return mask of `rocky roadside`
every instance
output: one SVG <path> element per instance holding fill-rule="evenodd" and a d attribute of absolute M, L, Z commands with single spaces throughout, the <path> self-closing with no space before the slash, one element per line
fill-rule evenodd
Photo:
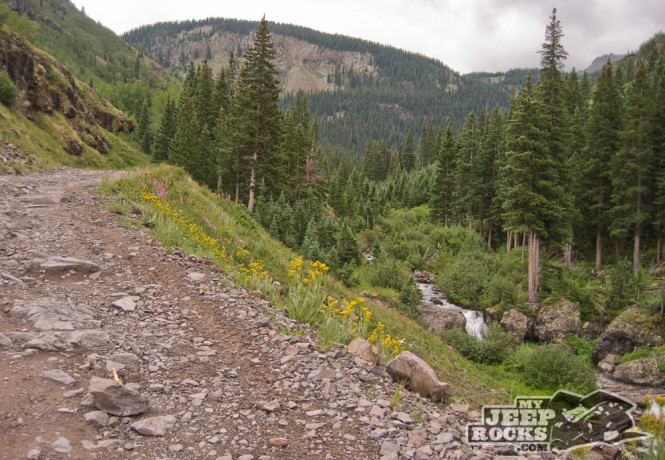
<path fill-rule="evenodd" d="M 397 387 L 383 369 L 353 355 L 343 346 L 319 352 L 314 331 L 294 322 L 256 293 L 237 288 L 211 261 L 162 247 L 146 230 L 126 229 L 101 205 L 95 191 L 104 173 L 64 169 L 25 176 L 0 176 L 0 438 L 0 459 L 95 458 L 250 459 L 487 459 L 556 458 L 552 453 L 520 458 L 505 447 L 470 447 L 463 442 L 465 425 L 481 416 L 463 404 L 436 405 L 416 394 L 404 390 L 402 401 L 390 403 Z M 112 380 L 114 371 L 123 385 Z"/>

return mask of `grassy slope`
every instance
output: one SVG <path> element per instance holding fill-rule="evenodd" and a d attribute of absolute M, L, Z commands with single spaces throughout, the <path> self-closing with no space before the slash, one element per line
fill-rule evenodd
<path fill-rule="evenodd" d="M 146 225 L 153 228 L 154 236 L 168 246 L 179 246 L 191 253 L 211 258 L 235 278 L 236 282 L 249 288 L 261 288 L 273 305 L 283 307 L 286 302 L 285 294 L 280 295 L 270 283 L 255 283 L 244 276 L 237 262 L 244 261 L 248 267 L 251 261 L 259 261 L 285 288 L 285 293 L 293 281 L 289 277 L 290 262 L 298 255 L 270 237 L 267 232 L 250 218 L 244 207 L 222 199 L 191 181 L 181 169 L 160 165 L 138 171 L 129 178 L 103 185 L 99 191 L 105 195 L 108 208 L 121 215 L 121 219 L 129 226 Z M 446 346 L 438 336 L 427 331 L 395 310 L 368 301 L 374 320 L 382 322 L 393 337 L 404 338 L 412 349 L 439 371 L 441 380 L 452 383 L 461 390 L 455 399 L 475 406 L 487 403 L 506 402 L 516 395 L 534 394 L 534 390 L 527 388 L 508 375 L 497 375 L 497 371 L 471 363 Z M 204 231 L 209 237 L 219 239 L 229 253 L 237 254 L 245 248 L 249 255 L 239 257 L 231 264 L 228 259 L 220 259 L 208 246 L 195 242 L 190 224 L 177 226 L 152 204 L 141 197 L 144 192 L 158 194 L 162 191 L 171 209 L 194 225 L 197 231 Z M 323 287 L 332 297 L 352 299 L 359 295 L 327 275 Z M 129 217 L 129 209 L 141 209 L 142 219 Z"/>

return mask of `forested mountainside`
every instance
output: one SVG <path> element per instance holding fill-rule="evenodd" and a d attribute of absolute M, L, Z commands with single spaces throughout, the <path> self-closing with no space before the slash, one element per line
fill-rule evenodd
<path fill-rule="evenodd" d="M 428 119 L 439 126 L 449 117 L 458 125 L 472 111 L 490 110 L 496 105 L 506 107 L 511 93 L 505 85 L 494 85 L 480 79 L 461 75 L 437 60 L 391 47 L 349 37 L 324 33 L 303 27 L 269 22 L 276 54 L 276 63 L 282 91 L 281 105 L 292 106 L 295 93 L 301 90 L 307 94 L 311 114 L 319 119 L 320 136 L 323 143 L 357 153 L 364 151 L 371 140 L 385 139 L 393 147 L 402 147 L 407 131 L 420 132 L 424 120 Z M 218 18 L 205 20 L 161 23 L 136 29 L 125 34 L 125 40 L 165 67 L 184 74 L 190 61 L 199 64 L 206 59 L 215 73 L 227 64 L 230 51 L 238 58 L 238 66 L 242 63 L 244 51 L 251 45 L 257 22 Z"/>

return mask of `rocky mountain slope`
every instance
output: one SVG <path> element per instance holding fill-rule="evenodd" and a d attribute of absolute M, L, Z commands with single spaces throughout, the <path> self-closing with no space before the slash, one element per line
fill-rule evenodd
<path fill-rule="evenodd" d="M 352 354 L 343 346 L 319 352 L 315 331 L 293 322 L 255 293 L 234 287 L 225 274 L 206 260 L 160 246 L 146 230 L 126 229 L 101 205 L 95 191 L 103 173 L 64 169 L 23 176 L 0 176 L 0 241 L 0 400 L 4 401 L 0 421 L 1 458 L 142 458 L 293 459 L 502 458 L 506 450 L 486 448 L 475 451 L 462 443 L 464 426 L 480 414 L 461 404 L 436 405 L 408 391 L 401 401 L 391 401 L 397 387 L 383 369 Z M 124 385 L 109 379 L 115 371 Z M 304 327 L 300 336 L 287 333 Z M 555 458 L 548 454 L 534 458 Z"/>

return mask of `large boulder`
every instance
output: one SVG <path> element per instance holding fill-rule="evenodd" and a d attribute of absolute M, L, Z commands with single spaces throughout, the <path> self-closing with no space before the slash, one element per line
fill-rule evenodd
<path fill-rule="evenodd" d="M 580 313 L 577 304 L 564 299 L 552 304 L 542 307 L 537 316 L 534 328 L 536 338 L 542 341 L 549 342 L 562 342 L 566 334 L 571 333 L 576 333 L 580 330 L 581 320 Z"/>
<path fill-rule="evenodd" d="M 380 353 L 379 349 L 364 339 L 357 337 L 348 345 L 348 351 L 349 353 L 373 364 L 377 364 L 380 359 Z"/>
<path fill-rule="evenodd" d="M 593 351 L 592 358 L 596 364 L 609 354 L 615 354 L 621 356 L 638 348 L 644 346 L 654 347 L 663 345 L 663 330 L 660 317 L 649 313 L 639 307 L 631 307 L 614 319 L 600 337 Z"/>
<path fill-rule="evenodd" d="M 421 303 L 419 309 L 424 319 L 430 326 L 430 330 L 434 331 L 438 331 L 446 329 L 458 328 L 464 330 L 466 326 L 466 319 L 461 311 L 438 307 L 429 303 Z"/>
<path fill-rule="evenodd" d="M 659 370 L 659 361 L 654 358 L 646 358 L 627 362 L 619 365 L 614 369 L 613 377 L 617 380 L 627 383 L 638 385 L 657 387 L 662 387 L 665 383 L 665 375 Z"/>
<path fill-rule="evenodd" d="M 148 399 L 137 391 L 122 385 L 115 380 L 96 377 L 92 377 L 88 391 L 92 395 L 96 407 L 110 414 L 118 416 L 127 416 L 136 415 L 145 412 L 148 407 Z"/>
<path fill-rule="evenodd" d="M 526 315 L 515 309 L 511 309 L 502 316 L 500 323 L 506 331 L 513 333 L 516 344 L 521 344 L 527 335 L 528 329 L 528 318 Z"/>
<path fill-rule="evenodd" d="M 386 370 L 395 382 L 406 382 L 407 386 L 424 397 L 429 398 L 433 401 L 438 402 L 456 393 L 456 389 L 451 384 L 445 383 L 439 381 L 435 372 L 427 363 L 410 352 L 404 351 L 386 365 Z"/>

